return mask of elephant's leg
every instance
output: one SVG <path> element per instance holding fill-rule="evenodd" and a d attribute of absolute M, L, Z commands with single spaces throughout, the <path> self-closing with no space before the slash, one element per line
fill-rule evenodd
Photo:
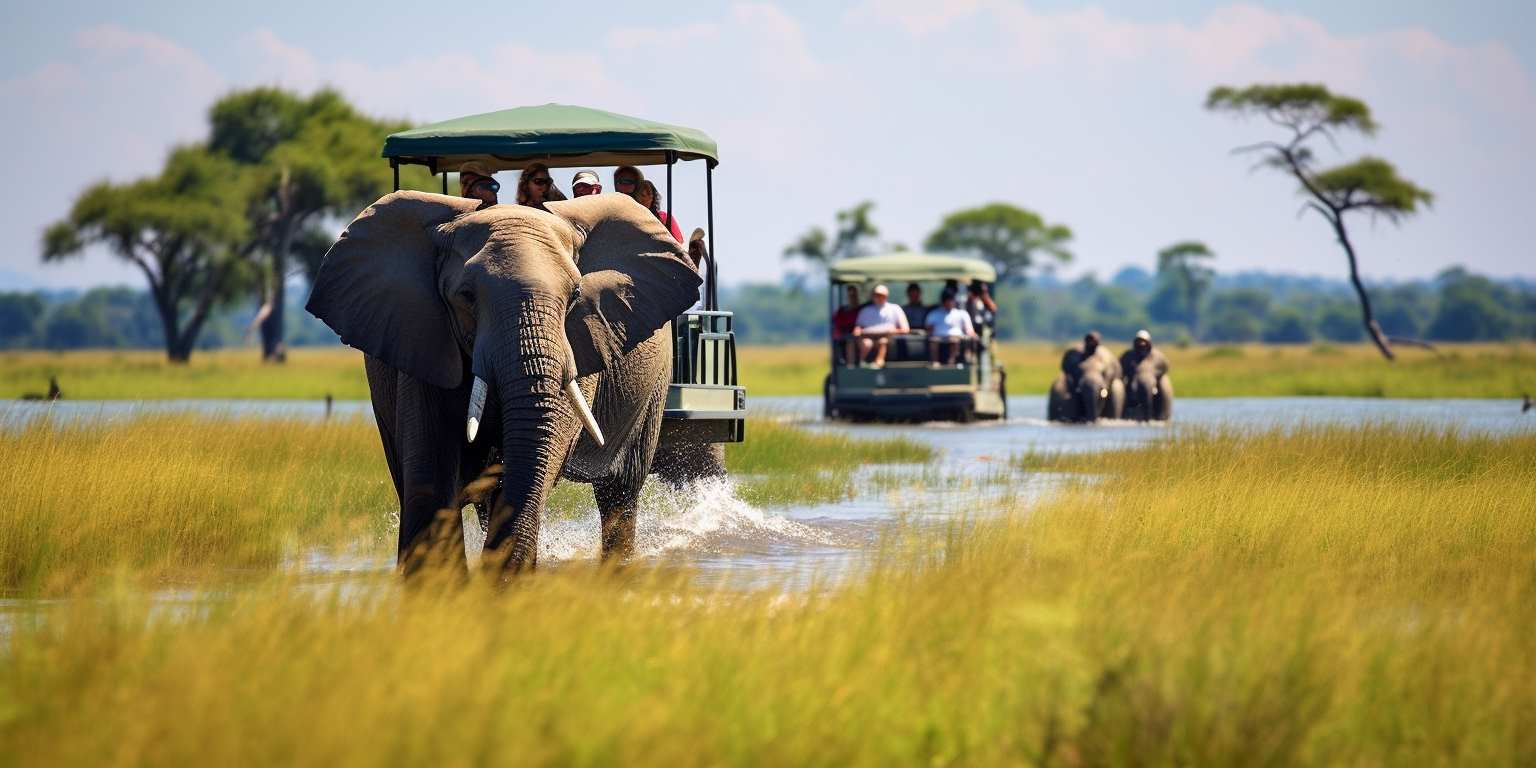
<path fill-rule="evenodd" d="M 398 566 L 409 576 L 424 565 L 438 562 L 462 571 L 467 569 L 462 541 L 462 520 L 455 505 L 458 496 L 460 447 L 464 440 L 463 421 L 467 405 L 460 405 L 453 395 L 400 373 L 397 384 L 399 441 L 403 488 L 400 531 L 397 550 Z"/>
<path fill-rule="evenodd" d="M 388 466 L 396 492 L 397 503 L 403 503 L 403 493 L 397 425 L 397 370 L 377 358 L 364 355 L 365 371 L 369 385 L 371 402 Z"/>
<path fill-rule="evenodd" d="M 643 478 L 637 481 L 631 477 L 594 483 L 594 493 L 600 514 L 601 534 L 601 554 L 604 561 L 627 558 L 633 554 L 636 525 L 636 515 Z"/>

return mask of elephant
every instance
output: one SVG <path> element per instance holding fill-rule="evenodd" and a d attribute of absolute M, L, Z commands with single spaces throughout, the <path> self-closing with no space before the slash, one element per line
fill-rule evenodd
<path fill-rule="evenodd" d="M 623 558 L 633 551 L 637 500 L 657 450 L 672 362 L 671 321 L 697 300 L 701 278 L 695 266 L 655 216 L 626 195 L 606 194 L 546 203 L 546 210 L 514 205 L 481 206 L 478 200 L 402 190 L 383 197 L 359 214 L 325 255 L 306 309 L 337 332 L 344 343 L 362 350 L 373 409 L 400 507 L 397 568 L 408 576 L 434 560 L 465 569 L 459 509 L 467 487 L 488 488 L 475 478 L 499 474 L 483 495 L 484 568 L 503 577 L 535 567 L 540 515 L 553 485 L 561 477 L 593 485 L 599 511 L 603 560 Z"/>
<path fill-rule="evenodd" d="M 1153 348 L 1148 337 L 1144 344 L 1139 338 L 1137 344 L 1121 356 L 1120 365 L 1125 378 L 1126 397 L 1123 417 L 1139 421 L 1157 420 L 1164 421 L 1171 419 L 1173 405 L 1174 391 L 1167 360 L 1162 352 Z"/>
<path fill-rule="evenodd" d="M 1051 386 L 1048 398 L 1047 418 L 1052 421 L 1079 422 L 1093 422 L 1100 418 L 1119 419 L 1126 399 L 1119 361 L 1107 350 L 1095 344 L 1070 348 L 1063 358 L 1061 372 Z"/>

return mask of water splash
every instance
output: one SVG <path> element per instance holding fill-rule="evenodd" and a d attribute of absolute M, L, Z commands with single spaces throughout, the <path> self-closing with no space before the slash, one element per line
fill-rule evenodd
<path fill-rule="evenodd" d="M 756 508 L 739 497 L 733 481 L 729 477 L 703 479 L 678 488 L 656 481 L 648 482 L 642 494 L 636 532 L 635 552 L 637 557 L 656 557 L 677 551 L 724 552 L 787 544 L 828 545 L 833 537 L 816 527 Z M 576 518 L 546 519 L 541 527 L 538 557 L 542 560 L 568 560 L 598 557 L 599 551 L 599 518 L 595 505 Z"/>

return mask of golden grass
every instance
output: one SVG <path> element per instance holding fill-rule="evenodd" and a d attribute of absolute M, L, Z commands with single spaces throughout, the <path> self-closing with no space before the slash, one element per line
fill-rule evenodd
<path fill-rule="evenodd" d="M 397 504 L 375 426 L 362 418 L 317 421 L 171 414 L 136 417 L 104 423 L 39 421 L 21 430 L 0 433 L 0 518 L 0 585 L 30 593 L 64 591 L 81 580 L 122 572 L 140 579 L 192 580 L 216 571 L 265 570 L 315 547 L 361 546 L 365 553 L 386 556 L 393 552 Z M 933 456 L 928 447 L 906 440 L 865 441 L 834 433 L 816 433 L 768 421 L 749 421 L 751 442 L 727 446 L 727 466 L 743 476 L 738 486 L 744 498 L 761 505 L 843 498 L 852 492 L 851 471 L 862 464 L 925 463 Z M 595 507 L 590 486 L 561 482 L 550 502 L 551 514 L 570 516 Z"/>
<path fill-rule="evenodd" d="M 0 663 L 0 750 L 37 764 L 434 764 L 875 765 L 908 764 L 1528 765 L 1536 760 L 1536 577 L 1536 437 L 1468 438 L 1407 427 L 1311 429 L 1246 438 L 1210 433 L 1099 457 L 1062 457 L 1054 465 L 1098 474 L 1034 509 L 891 537 L 861 577 L 845 587 L 786 598 L 776 591 L 705 590 L 671 568 L 633 567 L 615 574 L 568 567 L 521 580 L 509 591 L 373 588 L 349 593 L 297 590 L 285 580 L 179 610 L 156 606 L 134 593 L 105 593 L 13 618 Z"/>
<path fill-rule="evenodd" d="M 269 567 L 306 547 L 385 539 L 396 502 L 376 430 L 362 419 L 319 422 L 296 419 L 240 419 L 177 414 L 138 417 L 104 424 L 86 420 L 61 424 L 40 420 L 19 431 L 0 431 L 0 519 L 0 586 L 52 592 L 87 577 L 125 570 L 146 578 L 191 578 L 212 569 Z"/>

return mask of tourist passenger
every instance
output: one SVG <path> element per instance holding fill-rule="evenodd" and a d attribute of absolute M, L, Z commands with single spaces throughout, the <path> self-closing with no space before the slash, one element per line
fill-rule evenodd
<path fill-rule="evenodd" d="M 497 204 L 500 185 L 493 177 L 493 172 L 486 163 L 478 161 L 469 161 L 460 166 L 459 173 L 460 197 L 480 200 L 481 204 L 478 209 L 483 209 Z"/>
<path fill-rule="evenodd" d="M 624 165 L 614 169 L 613 178 L 614 191 L 630 196 L 638 200 L 637 194 L 639 185 L 644 179 L 643 175 L 637 167 L 629 165 Z"/>
<path fill-rule="evenodd" d="M 884 366 L 889 340 L 892 335 L 909 332 L 910 328 L 904 312 L 898 307 L 888 302 L 889 290 L 882 283 L 873 289 L 871 303 L 860 309 L 853 333 L 859 340 L 860 361 L 867 360 L 873 350 L 872 367 L 879 368 Z"/>
<path fill-rule="evenodd" d="M 930 308 L 922 302 L 922 288 L 918 283 L 914 282 L 908 285 L 906 289 L 907 303 L 902 306 L 903 311 L 906 315 L 909 326 L 913 331 L 921 330 L 925 327 Z"/>
<path fill-rule="evenodd" d="M 1127 350 L 1120 358 L 1121 372 L 1128 382 L 1137 378 L 1139 373 L 1149 375 L 1154 383 L 1159 381 L 1169 370 L 1169 363 L 1161 351 L 1154 349 L 1149 331 L 1141 329 L 1135 335 L 1131 349 Z"/>
<path fill-rule="evenodd" d="M 856 361 L 856 341 L 854 334 L 860 307 L 860 303 L 858 287 L 850 284 L 845 287 L 845 303 L 835 311 L 832 321 L 832 337 L 837 351 L 841 354 L 843 363 L 847 365 L 854 365 Z"/>
<path fill-rule="evenodd" d="M 520 205 L 546 210 L 545 203 L 554 200 L 564 200 L 564 195 L 554 186 L 548 167 L 542 163 L 533 163 L 523 169 L 520 175 L 516 195 L 516 202 Z"/>
<path fill-rule="evenodd" d="M 945 354 L 944 364 L 951 365 L 964 362 L 964 356 L 961 349 L 963 339 L 976 338 L 977 334 L 969 314 L 957 306 L 955 294 L 947 291 L 941 297 L 941 305 L 928 313 L 925 323 L 930 338 L 929 349 L 929 360 L 931 364 L 938 365 L 940 348 L 944 348 Z"/>
<path fill-rule="evenodd" d="M 978 329 L 992 328 L 994 324 L 997 305 L 990 295 L 988 286 L 980 280 L 973 280 L 968 288 L 965 309 L 970 316 L 974 327 Z"/>
<path fill-rule="evenodd" d="M 595 172 L 590 170 L 581 170 L 573 177 L 573 198 L 602 193 L 602 188 L 599 178 Z"/>
<path fill-rule="evenodd" d="M 648 180 L 640 180 L 636 186 L 637 191 L 634 196 L 639 203 L 649 209 L 669 230 L 675 239 L 680 243 L 682 242 L 681 228 L 674 218 L 668 216 L 667 212 L 662 209 L 662 199 L 654 184 Z"/>

